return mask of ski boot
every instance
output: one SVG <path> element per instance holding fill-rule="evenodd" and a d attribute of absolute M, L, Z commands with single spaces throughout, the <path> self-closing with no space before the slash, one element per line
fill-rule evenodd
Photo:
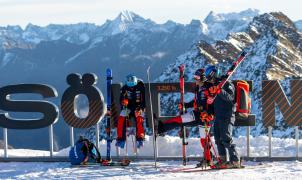
<path fill-rule="evenodd" d="M 125 140 L 116 140 L 116 142 L 115 146 L 119 147 L 123 149 L 125 146 Z"/>
<path fill-rule="evenodd" d="M 227 163 L 227 168 L 237 169 L 238 168 L 242 168 L 246 167 L 242 165 L 242 160 L 241 157 L 239 161 L 232 161 Z"/>
<path fill-rule="evenodd" d="M 129 165 L 131 161 L 128 159 L 124 159 L 120 161 L 122 166 L 128 166 Z"/>
<path fill-rule="evenodd" d="M 143 140 L 137 139 L 136 144 L 136 145 L 138 149 L 142 147 L 143 147 Z"/>
<path fill-rule="evenodd" d="M 220 156 L 219 161 L 214 164 L 210 166 L 212 169 L 226 169 L 227 167 L 227 163 L 228 163 L 226 159 L 226 156 Z"/>
<path fill-rule="evenodd" d="M 203 169 L 211 166 L 212 164 L 210 160 L 206 160 L 205 159 L 201 160 L 197 165 L 196 163 L 196 168 L 202 168 Z"/>

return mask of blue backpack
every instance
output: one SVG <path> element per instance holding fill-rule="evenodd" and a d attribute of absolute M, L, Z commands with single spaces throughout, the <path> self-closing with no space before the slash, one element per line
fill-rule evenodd
<path fill-rule="evenodd" d="M 99 152 L 93 143 L 89 142 L 89 140 L 85 139 L 84 140 L 80 140 L 72 147 L 71 148 L 69 152 L 69 158 L 72 165 L 80 165 L 88 156 L 88 162 L 99 162 L 101 158 Z"/>

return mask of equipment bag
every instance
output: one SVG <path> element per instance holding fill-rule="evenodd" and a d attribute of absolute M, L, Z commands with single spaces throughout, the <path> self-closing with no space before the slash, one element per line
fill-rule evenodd
<path fill-rule="evenodd" d="M 234 84 L 236 90 L 235 91 L 236 112 L 236 115 L 238 115 L 241 117 L 247 118 L 250 113 L 251 109 L 251 100 L 249 96 L 249 85 L 246 81 L 242 80 L 237 80 L 239 81 L 235 81 Z"/>

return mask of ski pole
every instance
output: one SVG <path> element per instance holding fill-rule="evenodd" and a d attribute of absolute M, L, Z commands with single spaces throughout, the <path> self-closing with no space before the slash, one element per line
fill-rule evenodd
<path fill-rule="evenodd" d="M 147 69 L 148 86 L 149 98 L 150 103 L 151 117 L 152 130 L 153 136 L 153 146 L 154 152 L 153 150 L 154 154 L 154 164 L 156 169 L 157 167 L 157 145 L 156 141 L 155 126 L 153 115 L 152 97 L 151 93 L 150 80 L 150 65 Z"/>

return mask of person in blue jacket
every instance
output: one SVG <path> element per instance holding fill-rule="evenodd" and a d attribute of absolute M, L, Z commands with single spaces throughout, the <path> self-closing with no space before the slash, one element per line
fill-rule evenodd
<path fill-rule="evenodd" d="M 69 158 L 72 165 L 85 165 L 89 163 L 90 162 L 96 163 L 100 163 L 101 159 L 101 156 L 98 150 L 94 144 L 87 139 L 82 136 L 80 136 L 79 139 L 73 147 L 72 146 L 69 152 Z"/>

